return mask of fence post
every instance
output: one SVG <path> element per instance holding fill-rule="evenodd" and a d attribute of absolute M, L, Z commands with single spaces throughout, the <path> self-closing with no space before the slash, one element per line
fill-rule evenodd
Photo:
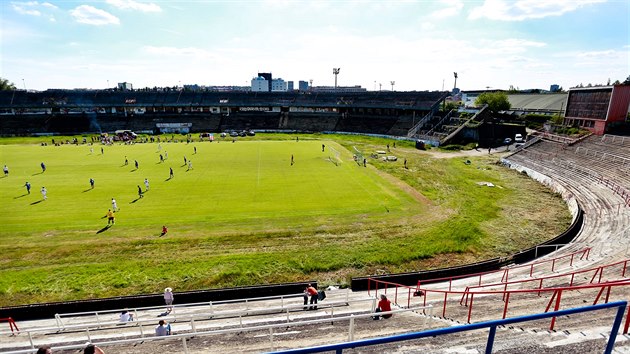
<path fill-rule="evenodd" d="M 58 330 L 61 330 L 63 326 L 61 320 L 60 316 L 57 312 L 55 315 L 55 319 L 57 324 Z"/>
<path fill-rule="evenodd" d="M 192 333 L 196 333 L 196 327 L 194 319 L 194 317 L 191 317 L 191 325 Z"/>
<path fill-rule="evenodd" d="M 474 296 L 474 293 L 472 293 L 470 297 L 470 304 L 469 308 L 468 315 L 467 323 L 471 323 L 470 321 L 472 312 Z"/>
<path fill-rule="evenodd" d="M 491 326 L 489 330 L 489 333 L 486 348 L 485 353 L 487 354 L 491 354 L 492 352 L 493 344 L 495 339 L 496 331 L 496 326 Z"/>
<path fill-rule="evenodd" d="M 209 302 L 210 310 L 210 314 L 213 318 L 214 316 L 214 312 L 213 305 L 212 301 Z"/>
<path fill-rule="evenodd" d="M 349 301 L 349 295 L 350 289 L 348 288 L 346 288 L 346 303 L 350 302 Z"/>
<path fill-rule="evenodd" d="M 96 320 L 97 320 L 98 328 L 101 328 L 100 319 L 98 312 L 95 312 Z"/>
<path fill-rule="evenodd" d="M 188 350 L 187 346 L 186 339 L 185 337 L 182 337 L 182 342 L 184 350 L 184 353 L 188 354 Z"/>
<path fill-rule="evenodd" d="M 144 333 L 143 326 L 141 321 L 137 322 L 139 323 L 139 327 L 141 336 L 141 338 L 144 338 Z"/>
<path fill-rule="evenodd" d="M 273 351 L 275 350 L 274 347 L 273 330 L 273 327 L 270 327 L 269 330 L 270 343 L 271 347 L 271 351 Z"/>
<path fill-rule="evenodd" d="M 27 331 L 31 347 L 31 349 L 34 349 L 34 344 L 32 338 L 31 332 L 29 331 L 28 333 Z"/>
<path fill-rule="evenodd" d="M 90 327 L 86 328 L 86 331 L 88 342 L 92 343 L 91 342 L 91 338 L 89 328 Z"/>
<path fill-rule="evenodd" d="M 558 290 L 557 296 L 556 298 L 556 302 L 554 307 L 554 311 L 558 311 L 559 310 L 562 292 L 562 290 Z M 556 319 L 555 315 L 552 319 L 550 327 L 550 330 L 554 330 Z"/>
<path fill-rule="evenodd" d="M 353 341 L 354 339 L 354 331 L 355 321 L 354 316 L 352 313 L 350 316 L 349 330 L 348 341 Z"/>
<path fill-rule="evenodd" d="M 288 323 L 290 322 L 290 318 L 289 314 L 290 310 L 289 308 L 286 308 L 286 312 L 287 322 Z"/>

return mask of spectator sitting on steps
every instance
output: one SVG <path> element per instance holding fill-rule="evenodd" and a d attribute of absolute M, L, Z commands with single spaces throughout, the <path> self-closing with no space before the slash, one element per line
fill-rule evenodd
<path fill-rule="evenodd" d="M 162 320 L 160 320 L 158 325 L 155 330 L 156 336 L 167 336 L 171 334 L 171 329 L 170 324 L 166 323 L 166 321 Z"/>
<path fill-rule="evenodd" d="M 375 313 L 383 312 L 387 312 L 391 311 L 391 302 L 387 299 L 386 295 L 383 294 L 379 297 L 381 298 L 379 302 L 375 311 Z M 384 315 L 377 315 L 373 316 L 374 321 L 375 320 L 386 319 L 392 317 L 392 314 L 386 314 Z"/>

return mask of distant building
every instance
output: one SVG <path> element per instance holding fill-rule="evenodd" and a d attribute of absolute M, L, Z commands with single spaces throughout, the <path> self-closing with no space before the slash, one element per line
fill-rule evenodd
<path fill-rule="evenodd" d="M 288 81 L 287 84 L 287 91 L 294 91 L 294 82 L 292 81 Z"/>
<path fill-rule="evenodd" d="M 254 92 L 269 92 L 270 90 L 270 82 L 265 79 L 264 77 L 260 76 L 256 77 L 251 80 L 251 91 Z"/>
<path fill-rule="evenodd" d="M 309 87 L 309 85 L 307 81 L 304 81 L 300 80 L 298 86 L 298 90 L 301 91 L 308 91 Z"/>
<path fill-rule="evenodd" d="M 271 91 L 274 92 L 286 92 L 287 90 L 287 85 L 285 81 L 283 79 L 279 78 L 277 79 L 273 79 L 271 82 Z"/>
<path fill-rule="evenodd" d="M 587 129 L 598 135 L 603 135 L 612 127 L 622 124 L 626 121 L 630 106 L 630 85 L 616 85 L 609 86 L 582 88 L 571 88 L 568 93 L 564 122 L 565 126 L 575 126 Z"/>
<path fill-rule="evenodd" d="M 118 86 L 117 84 L 118 89 L 124 91 L 133 90 L 132 84 L 127 82 L 121 82 L 123 83 L 118 83 Z"/>

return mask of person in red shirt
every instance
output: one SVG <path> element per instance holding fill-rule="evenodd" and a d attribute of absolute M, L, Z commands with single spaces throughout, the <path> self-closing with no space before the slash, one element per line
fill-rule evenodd
<path fill-rule="evenodd" d="M 309 297 L 310 295 L 310 305 L 315 305 L 316 306 L 310 306 L 308 310 L 317 310 L 317 308 L 316 303 L 317 305 L 318 299 L 318 292 L 310 283 L 306 288 L 306 292 Z"/>
<path fill-rule="evenodd" d="M 383 312 L 387 312 L 391 311 L 391 302 L 387 299 L 386 295 L 383 294 L 379 297 L 381 298 L 379 302 L 375 311 L 376 313 Z M 391 317 L 393 315 L 391 314 L 386 314 L 381 316 L 377 315 L 373 316 L 374 321 L 375 320 L 386 319 Z"/>

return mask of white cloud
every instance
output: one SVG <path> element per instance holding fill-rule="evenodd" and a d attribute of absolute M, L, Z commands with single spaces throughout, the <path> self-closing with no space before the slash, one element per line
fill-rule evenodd
<path fill-rule="evenodd" d="M 70 14 L 74 17 L 77 22 L 86 24 L 99 26 L 101 25 L 120 24 L 120 20 L 115 16 L 103 10 L 95 8 L 91 6 L 87 5 L 81 5 L 70 11 Z"/>
<path fill-rule="evenodd" d="M 123 10 L 135 10 L 145 12 L 161 12 L 162 10 L 160 6 L 154 3 L 147 3 L 139 2 L 132 0 L 106 0 L 108 4 Z"/>
<path fill-rule="evenodd" d="M 529 19 L 537 19 L 552 16 L 560 16 L 564 14 L 592 4 L 605 2 L 606 0 L 521 0 L 512 2 L 505 0 L 485 0 L 484 4 L 472 10 L 469 16 L 470 19 L 474 19 L 487 18 L 492 20 L 507 21 L 521 21 Z"/>
<path fill-rule="evenodd" d="M 58 7 L 49 3 L 40 3 L 36 1 L 31 1 L 27 2 L 11 2 L 12 7 L 17 13 L 25 15 L 38 16 L 43 15 L 42 10 L 54 10 L 58 9 Z"/>
<path fill-rule="evenodd" d="M 455 16 L 460 13 L 464 6 L 462 0 L 442 0 L 441 2 L 446 6 L 440 10 L 434 11 L 431 15 L 431 17 L 439 18 L 443 18 Z"/>

